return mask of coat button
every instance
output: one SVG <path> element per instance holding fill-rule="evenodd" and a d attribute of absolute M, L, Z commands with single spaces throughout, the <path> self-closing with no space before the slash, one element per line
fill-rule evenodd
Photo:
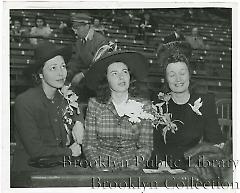
<path fill-rule="evenodd" d="M 57 122 L 57 119 L 55 117 L 54 122 Z"/>

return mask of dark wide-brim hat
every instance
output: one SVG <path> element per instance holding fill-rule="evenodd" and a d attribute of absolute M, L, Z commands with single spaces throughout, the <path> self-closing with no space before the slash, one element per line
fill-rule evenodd
<path fill-rule="evenodd" d="M 54 43 L 49 42 L 45 42 L 38 45 L 35 50 L 35 63 L 32 64 L 27 71 L 27 73 L 31 74 L 36 73 L 40 70 L 39 69 L 43 67 L 45 62 L 59 55 L 62 56 L 66 64 L 68 62 L 71 57 L 72 53 L 72 47 L 70 46 L 61 47 L 54 44 Z"/>
<path fill-rule="evenodd" d="M 100 82 L 106 75 L 106 72 L 109 65 L 115 62 L 121 62 L 127 65 L 132 74 L 135 76 L 136 80 L 140 81 L 145 79 L 147 77 L 148 73 L 148 63 L 146 58 L 140 53 L 132 51 L 112 51 L 114 52 L 109 52 L 105 54 L 96 61 L 92 63 L 92 64 L 85 77 L 86 78 L 86 82 L 88 87 L 93 90 L 97 89 Z"/>

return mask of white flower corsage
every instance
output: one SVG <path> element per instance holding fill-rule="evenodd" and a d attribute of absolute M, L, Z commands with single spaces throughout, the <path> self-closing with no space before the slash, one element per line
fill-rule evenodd
<path fill-rule="evenodd" d="M 78 100 L 78 96 L 71 90 L 69 89 L 71 85 L 71 84 L 68 86 L 63 86 L 61 90 L 59 90 L 60 93 L 64 98 L 67 102 L 66 108 L 64 109 L 63 110 L 63 119 L 66 124 L 71 125 L 73 122 L 71 117 L 74 113 L 74 109 L 76 109 L 76 113 L 79 114 L 80 114 L 80 111 L 77 100 Z"/>
<path fill-rule="evenodd" d="M 163 125 L 165 127 L 162 129 L 162 133 L 164 140 L 165 145 L 166 143 L 166 136 L 168 131 L 171 131 L 171 133 L 175 134 L 178 129 L 177 124 L 176 126 L 175 122 L 180 122 L 178 123 L 184 124 L 182 121 L 178 120 L 172 120 L 172 115 L 173 114 L 169 113 L 168 105 L 169 101 L 171 98 L 171 93 L 163 94 L 165 93 L 160 92 L 158 95 L 158 99 L 162 101 L 164 101 L 163 102 L 155 104 L 152 105 L 153 110 L 153 114 L 154 118 L 152 121 L 152 125 L 157 129 L 159 125 Z M 166 112 L 163 112 L 163 108 L 161 107 L 165 104 L 166 106 Z"/>
<path fill-rule="evenodd" d="M 126 104 L 125 107 L 124 111 L 124 115 L 128 116 L 129 118 L 128 120 L 133 123 L 138 123 L 142 120 L 140 119 L 150 119 L 152 120 L 154 118 L 153 115 L 143 110 L 143 108 L 144 104 L 141 103 L 134 100 L 131 100 L 129 99 Z"/>
<path fill-rule="evenodd" d="M 202 115 L 202 114 L 199 109 L 200 109 L 201 106 L 202 108 L 202 103 L 204 103 L 200 100 L 202 99 L 200 98 L 195 101 L 193 106 L 189 103 L 188 103 L 194 112 L 198 115 Z"/>
<path fill-rule="evenodd" d="M 59 92 L 64 98 L 67 102 L 65 109 L 63 109 L 63 113 L 62 113 L 65 130 L 66 130 L 68 134 L 67 136 L 67 140 L 66 145 L 70 145 L 71 140 L 70 137 L 72 133 L 73 125 L 74 127 L 75 122 L 73 122 L 72 116 L 73 116 L 75 112 L 74 109 L 75 109 L 77 114 L 80 114 L 80 111 L 79 106 L 77 100 L 78 100 L 78 96 L 71 90 L 69 89 L 71 85 L 71 84 L 67 86 L 63 86 L 61 90 L 59 90 Z"/>

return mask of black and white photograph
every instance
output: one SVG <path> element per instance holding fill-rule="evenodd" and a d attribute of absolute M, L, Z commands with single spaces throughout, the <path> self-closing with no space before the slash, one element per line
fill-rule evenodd
<path fill-rule="evenodd" d="M 9 112 L 2 119 L 2 140 L 2 160 L 1 171 L 9 174 L 9 184 L 5 184 L 5 192 L 21 188 L 34 189 L 40 188 L 83 187 L 100 191 L 105 190 L 137 190 L 141 192 L 154 190 L 215 189 L 233 191 L 240 188 L 240 184 L 235 177 L 240 163 L 236 156 L 237 127 L 236 102 L 236 93 L 237 63 L 236 59 L 238 45 L 236 35 L 238 31 L 236 14 L 239 3 L 219 3 L 209 2 L 200 4 L 188 2 L 148 3 L 133 2 L 122 5 L 118 2 L 71 2 L 27 2 L 21 3 L 4 1 L 3 6 L 3 64 L 5 65 L 2 78 L 2 90 L 3 106 L 2 112 Z"/>

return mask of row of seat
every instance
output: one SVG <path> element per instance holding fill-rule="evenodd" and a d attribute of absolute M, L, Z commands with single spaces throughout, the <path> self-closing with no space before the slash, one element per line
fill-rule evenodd
<path fill-rule="evenodd" d="M 226 38 L 231 37 L 231 27 L 230 25 L 213 25 L 215 24 L 210 25 L 205 23 L 206 24 L 203 24 L 184 22 L 184 28 L 189 29 L 193 28 L 194 27 L 199 27 L 200 33 L 202 29 L 204 33 L 208 33 L 212 34 L 214 30 L 214 35 L 222 35 L 227 34 L 226 37 Z M 67 19 L 69 19 L 69 15 L 70 14 L 58 16 L 60 15 L 58 14 L 51 13 L 46 19 L 46 22 L 52 26 L 50 27 L 57 28 L 59 24 Z M 27 13 L 27 18 L 24 19 L 24 20 L 29 23 L 26 25 L 34 25 L 34 19 L 35 15 L 47 15 L 44 13 L 37 12 L 37 14 L 32 14 L 32 12 L 30 11 L 26 12 L 25 10 L 24 12 L 16 11 L 15 10 L 10 13 L 13 15 L 20 15 L 23 13 L 22 12 L 26 15 Z M 165 29 L 167 30 L 172 28 L 172 26 L 171 24 L 161 23 L 159 25 L 158 23 L 159 30 L 163 30 Z M 111 22 L 103 21 L 103 24 L 109 26 L 113 24 Z M 137 23 L 130 25 L 130 27 L 138 27 Z M 139 22 L 139 20 L 135 20 L 135 22 Z M 63 20 L 61 19 L 64 18 Z"/>
<path fill-rule="evenodd" d="M 213 49 L 207 50 L 202 50 L 198 49 L 200 50 L 194 50 L 193 53 L 197 58 L 199 55 L 199 60 L 202 55 L 203 58 L 206 57 L 212 56 L 217 60 L 221 61 L 226 59 L 227 61 L 231 60 L 231 50 L 222 51 L 212 50 Z M 137 47 L 135 46 L 139 46 L 142 51 L 147 51 L 152 52 L 153 56 L 156 56 L 156 48 L 144 45 L 144 42 L 140 40 L 136 40 L 119 38 L 120 39 L 108 38 L 111 40 L 119 44 L 119 45 L 126 46 L 127 49 L 127 45 L 130 49 L 133 49 Z M 11 43 L 11 48 L 18 49 L 22 49 L 22 50 L 34 48 L 32 46 L 27 44 L 28 43 Z M 49 39 L 55 42 L 55 43 L 66 44 L 70 44 L 74 42 L 74 40 L 66 39 L 67 40 L 62 40 L 62 38 L 58 37 L 50 37 Z M 135 45 L 134 47 L 131 45 Z"/>
<path fill-rule="evenodd" d="M 228 34 L 224 34 L 222 30 L 221 31 L 215 30 L 213 33 L 212 29 L 213 30 L 212 28 L 208 29 L 203 28 L 205 27 L 200 27 L 200 33 L 202 33 L 205 40 L 210 39 L 206 37 L 207 36 L 212 38 L 214 38 L 215 41 L 219 41 L 229 43 L 231 42 L 231 32 L 229 31 L 224 31 Z M 172 27 L 170 26 L 164 25 L 164 28 L 156 29 L 155 31 L 157 32 L 153 33 L 148 33 L 148 36 L 157 37 L 163 37 L 171 33 L 172 29 Z M 56 20 L 47 20 L 46 22 L 49 24 L 52 29 L 58 29 L 60 24 L 60 22 L 56 22 Z M 31 27 L 35 26 L 34 19 L 32 18 L 33 19 L 26 18 L 24 22 L 23 23 L 24 26 Z M 187 25 L 186 27 L 187 29 L 182 31 L 187 35 L 191 34 L 190 33 L 188 29 L 188 28 L 191 28 Z M 125 36 L 134 38 L 134 36 L 137 34 L 124 34 Z M 138 25 L 131 24 L 130 27 L 138 29 Z M 105 27 L 107 28 L 112 25 L 109 24 L 111 23 L 104 23 Z M 116 27 L 118 27 L 117 25 Z M 216 29 L 215 27 L 214 29 Z M 203 35 L 207 35 L 205 36 Z M 203 29 L 205 30 L 202 30 Z"/>
<path fill-rule="evenodd" d="M 227 55 L 218 56 L 213 54 L 212 55 L 210 51 L 207 55 L 207 52 L 205 51 L 202 53 L 198 51 L 194 51 L 193 54 L 192 58 L 192 62 L 195 63 L 200 61 L 204 62 L 203 66 L 212 66 L 217 68 L 226 69 L 224 68 L 231 70 L 231 57 L 227 57 Z M 12 64 L 19 63 L 24 63 L 22 64 L 28 63 L 26 64 L 31 63 L 31 58 L 34 54 L 33 50 L 34 48 L 30 45 L 27 44 L 11 43 L 11 55 L 17 60 L 12 60 Z M 157 63 L 157 57 L 155 52 L 147 52 L 146 53 L 144 49 L 142 50 L 138 50 L 141 52 L 148 58 L 150 63 Z M 119 48 L 126 49 L 131 49 L 135 50 L 136 47 L 133 47 L 129 48 L 125 45 L 119 45 Z M 64 42 L 58 40 L 54 40 L 57 44 L 57 42 L 61 44 Z M 66 44 L 69 44 L 74 42 L 66 42 Z M 121 41 L 122 44 L 127 43 L 122 41 Z"/>
<path fill-rule="evenodd" d="M 207 77 L 208 73 L 205 72 L 210 68 L 213 69 L 219 73 L 217 77 L 221 76 L 226 75 L 229 84 L 225 84 L 220 77 L 219 81 L 215 80 L 209 80 L 215 83 L 206 83 L 210 86 L 225 87 L 231 87 L 231 77 L 228 75 L 231 75 L 231 48 L 216 45 L 216 49 L 213 49 L 215 45 L 211 45 L 211 50 L 204 50 L 197 52 L 193 54 L 193 61 L 195 61 L 195 68 L 193 71 L 195 76 L 200 76 Z M 125 30 L 119 28 L 116 24 L 106 22 L 103 24 L 111 28 L 107 30 L 106 34 L 109 38 L 118 43 L 119 47 L 123 49 L 130 49 L 139 51 L 144 53 L 149 60 L 152 72 L 157 72 L 157 74 L 151 74 L 149 75 L 159 77 L 159 67 L 157 63 L 156 54 L 156 46 L 150 45 L 145 45 L 143 41 L 139 40 L 135 40 L 136 33 L 131 33 L 127 34 Z M 33 49 L 31 45 L 23 44 L 11 44 L 11 63 L 12 69 L 16 68 L 15 69 L 19 70 L 25 67 L 21 66 L 24 64 L 31 65 L 33 61 L 32 59 L 34 54 Z M 54 43 L 65 45 L 73 43 L 72 37 L 65 35 L 60 34 L 58 27 L 63 18 L 59 17 L 56 18 L 48 16 L 47 18 L 50 24 L 54 24 L 56 28 L 53 29 L 53 37 L 51 37 L 51 41 L 56 42 Z M 162 29 L 156 33 L 146 34 L 151 37 L 153 41 L 159 41 L 159 37 L 163 36 L 162 32 L 170 32 L 170 25 L 166 25 L 160 24 L 159 29 L 163 25 Z M 24 11 L 25 17 L 25 21 L 29 27 L 33 24 L 27 22 L 33 22 L 34 18 L 34 14 L 27 14 L 26 16 L 27 11 Z M 202 28 L 206 29 L 211 28 L 214 34 L 218 34 L 219 30 L 215 25 L 214 29 L 209 26 L 205 26 Z M 15 73 L 16 71 L 12 70 L 12 76 L 16 76 L 16 79 L 21 77 L 21 73 Z M 226 32 L 231 33 L 231 31 L 226 28 L 221 32 Z M 192 26 L 189 24 L 184 28 L 189 28 Z M 69 16 L 63 19 L 69 19 Z"/>

